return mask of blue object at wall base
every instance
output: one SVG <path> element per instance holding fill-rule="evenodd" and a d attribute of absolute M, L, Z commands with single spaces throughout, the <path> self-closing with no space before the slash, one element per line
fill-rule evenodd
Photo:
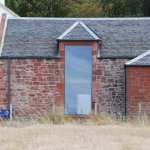
<path fill-rule="evenodd" d="M 9 119 L 10 117 L 10 110 L 8 109 L 0 109 L 0 118 L 5 119 Z"/>

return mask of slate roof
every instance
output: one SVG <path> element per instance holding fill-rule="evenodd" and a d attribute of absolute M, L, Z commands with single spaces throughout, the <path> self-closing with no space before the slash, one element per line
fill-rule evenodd
<path fill-rule="evenodd" d="M 133 58 L 150 49 L 150 18 L 97 18 L 99 19 L 91 18 L 32 18 L 12 18 L 8 19 L 6 31 L 4 39 L 3 48 L 2 47 L 1 57 L 21 58 L 24 57 L 36 57 L 53 58 L 59 56 L 58 49 L 57 41 L 60 36 L 68 29 L 74 24 L 78 21 L 82 21 L 92 32 L 100 38 L 102 43 L 102 47 L 100 51 L 100 58 Z M 93 38 L 85 30 L 81 25 L 79 25 L 64 37 L 64 40 L 70 40 L 84 39 L 87 35 L 88 39 Z"/>
<path fill-rule="evenodd" d="M 146 51 L 146 52 L 131 60 L 126 63 L 126 66 L 150 66 L 150 50 Z"/>

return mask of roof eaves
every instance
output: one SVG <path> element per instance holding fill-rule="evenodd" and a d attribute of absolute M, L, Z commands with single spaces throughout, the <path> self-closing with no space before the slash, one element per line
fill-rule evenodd
<path fill-rule="evenodd" d="M 150 67 L 150 64 L 132 64 L 130 65 L 125 65 L 125 67 Z"/>
<path fill-rule="evenodd" d="M 55 55 L 57 56 L 0 56 L 0 59 L 59 59 L 62 57 L 59 55 Z"/>
<path fill-rule="evenodd" d="M 129 56 L 97 56 L 98 59 L 133 59 L 135 57 Z"/>

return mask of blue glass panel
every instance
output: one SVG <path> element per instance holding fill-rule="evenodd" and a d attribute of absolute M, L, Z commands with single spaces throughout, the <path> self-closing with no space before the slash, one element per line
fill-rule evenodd
<path fill-rule="evenodd" d="M 74 46 L 70 45 L 72 46 L 65 46 L 65 113 L 68 114 L 89 114 L 91 111 L 91 95 L 92 75 L 92 47 L 87 45 L 79 46 Z"/>

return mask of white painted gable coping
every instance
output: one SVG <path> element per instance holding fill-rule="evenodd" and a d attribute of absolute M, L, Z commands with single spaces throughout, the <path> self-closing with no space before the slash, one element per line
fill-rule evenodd
<path fill-rule="evenodd" d="M 6 15 L 6 18 L 3 30 L 2 35 L 2 37 L 0 45 L 0 56 L 2 56 L 2 52 L 4 44 L 5 35 L 7 26 L 7 22 L 8 20 Z"/>
<path fill-rule="evenodd" d="M 4 5 L 5 5 L 5 0 L 0 0 L 0 3 Z"/>
<path fill-rule="evenodd" d="M 80 22 L 75 22 L 71 27 L 66 30 L 63 34 L 58 37 L 58 40 L 61 40 L 62 39 L 75 28 L 79 23 Z"/>
<path fill-rule="evenodd" d="M 6 13 L 9 18 L 12 17 L 20 17 L 18 15 L 7 7 L 1 3 L 0 4 L 0 15 L 4 13 L 5 15 Z"/>
<path fill-rule="evenodd" d="M 56 39 L 61 40 L 65 37 L 65 36 L 73 30 L 76 26 L 81 25 L 92 37 L 96 40 L 100 40 L 100 39 L 92 30 L 91 31 L 87 25 L 85 25 L 82 21 L 78 21 L 76 22 L 69 28 L 61 35 Z"/>
<path fill-rule="evenodd" d="M 124 65 L 130 65 L 136 62 L 146 56 L 150 54 L 150 50 L 149 50 L 144 53 L 131 60 L 125 63 L 127 64 Z"/>

